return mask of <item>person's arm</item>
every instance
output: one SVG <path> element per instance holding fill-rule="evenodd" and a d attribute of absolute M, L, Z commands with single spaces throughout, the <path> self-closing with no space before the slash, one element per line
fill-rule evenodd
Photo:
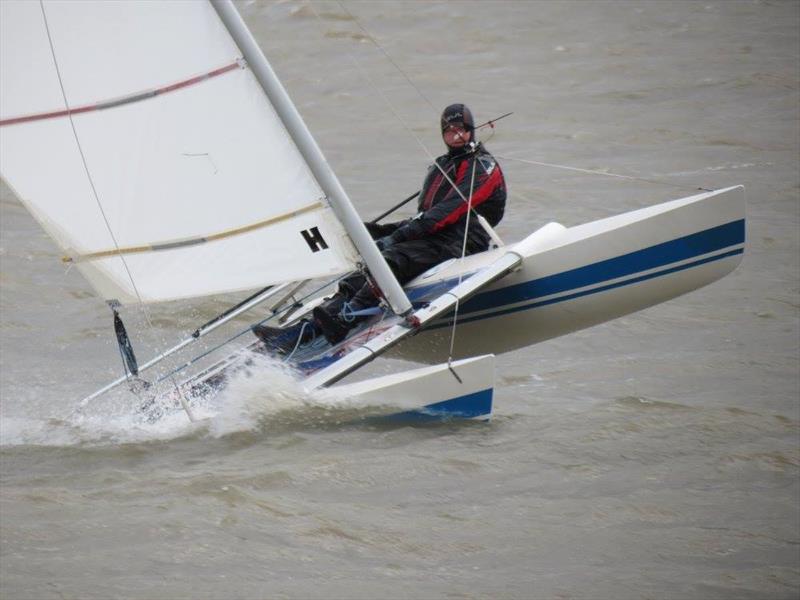
<path fill-rule="evenodd" d="M 474 210 L 493 195 L 504 183 L 502 173 L 493 158 L 489 154 L 475 155 L 468 160 L 462 162 L 456 174 L 455 187 L 437 204 L 396 229 L 386 240 L 386 245 L 424 237 L 457 223 L 464 218 L 468 210 L 468 205 L 465 199 L 469 199 L 472 190 L 471 206 Z M 473 183 L 472 174 L 475 168 L 475 177 Z"/>

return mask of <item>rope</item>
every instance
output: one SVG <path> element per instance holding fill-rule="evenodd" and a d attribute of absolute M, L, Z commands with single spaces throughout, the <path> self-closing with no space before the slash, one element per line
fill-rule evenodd
<path fill-rule="evenodd" d="M 701 186 L 683 185 L 668 182 L 618 174 L 551 163 L 523 159 L 495 154 L 497 158 L 535 165 L 574 171 L 588 174 L 599 175 L 672 187 L 679 189 L 687 189 L 705 191 L 712 191 Z M 395 69 L 428 105 L 435 114 L 437 109 L 430 100 L 413 81 L 408 75 L 392 58 L 379 42 L 347 8 L 340 0 L 336 3 L 365 35 L 369 40 L 384 56 Z M 375 84 L 355 59 L 352 54 L 348 53 L 349 58 L 362 74 L 369 84 L 380 94 L 387 105 L 406 130 L 413 136 L 430 160 L 434 160 L 434 162 L 450 185 L 455 188 L 454 184 L 436 163 L 432 154 L 399 114 L 389 99 Z M 317 19 L 321 22 L 321 17 L 312 4 L 308 4 Z M 466 203 L 467 199 L 459 191 L 459 194 Z M 492 120 L 488 123 L 494 128 Z"/>
<path fill-rule="evenodd" d="M 477 160 L 474 160 L 471 175 L 468 208 L 465 225 L 464 237 L 462 243 L 462 251 L 460 261 L 466 256 L 466 249 L 469 231 L 469 222 L 472 211 L 471 204 L 473 195 L 475 178 L 477 167 Z M 448 360 L 448 367 L 455 377 L 460 381 L 458 376 L 452 367 L 452 362 L 454 347 L 457 324 L 457 319 L 460 306 L 460 299 L 456 297 L 453 320 L 451 331 L 451 336 Z M 462 283 L 463 277 L 463 273 L 459 273 L 458 286 Z"/>
<path fill-rule="evenodd" d="M 372 89 L 377 92 L 395 117 L 423 150 L 429 160 L 435 161 L 435 158 L 422 141 L 399 113 L 392 102 L 383 92 L 366 72 L 362 66 L 349 51 L 347 56 Z M 338 1 L 339 5 L 367 36 L 375 46 L 379 48 L 392 64 L 404 77 L 417 92 L 433 109 L 433 105 L 430 102 L 397 65 L 388 56 L 388 55 L 375 40 L 351 13 Z M 315 9 L 312 4 L 308 4 L 317 19 L 322 23 L 321 15 Z"/>
<path fill-rule="evenodd" d="M 679 189 L 690 189 L 694 191 L 712 191 L 701 186 L 682 185 L 667 182 L 617 174 L 550 163 L 522 159 L 494 154 L 497 158 L 541 166 L 556 168 L 589 174 L 599 175 L 672 187 Z M 397 71 L 429 106 L 433 112 L 438 111 L 431 101 L 410 78 L 407 74 L 392 58 L 376 39 L 348 9 L 340 2 L 336 2 L 341 8 L 384 56 Z M 387 97 L 377 87 L 357 62 L 352 55 L 348 54 L 351 60 L 362 73 L 372 87 L 378 91 L 397 118 L 423 149 L 430 160 L 435 159 L 419 138 L 397 112 Z M 450 185 L 455 188 L 454 184 L 442 169 L 436 164 Z M 312 10 L 321 22 L 321 17 L 312 6 Z M 460 197 L 466 202 L 464 196 L 459 192 Z M 493 122 L 490 122 L 492 129 L 494 129 Z"/>
<path fill-rule="evenodd" d="M 673 183 L 663 181 L 646 179 L 641 177 L 623 175 L 604 171 L 594 170 L 575 167 L 570 166 L 518 158 L 502 155 L 495 154 L 499 159 L 514 161 L 532 165 L 548 167 L 578 172 L 588 174 L 604 176 L 623 179 L 631 181 L 636 181 L 673 187 L 679 189 L 690 189 L 694 191 L 713 191 L 700 186 Z"/>
<path fill-rule="evenodd" d="M 358 315 L 356 314 L 357 310 L 353 309 L 350 302 L 345 302 L 342 307 L 341 312 L 342 319 L 347 323 L 352 323 Z"/>
<path fill-rule="evenodd" d="M 375 306 L 359 309 L 353 308 L 351 302 L 345 302 L 340 312 L 342 319 L 347 323 L 353 323 L 356 318 L 375 315 L 384 313 L 384 310 L 379 306 Z"/>
<path fill-rule="evenodd" d="M 341 1 L 336 2 L 340 7 L 355 23 L 367 37 L 382 53 L 392 65 L 406 80 L 414 89 L 417 93 L 429 106 L 433 111 L 435 115 L 438 111 L 429 98 L 419 89 L 405 72 L 401 69 L 384 48 L 380 45 L 372 34 L 368 32 L 358 19 L 343 5 Z"/>
<path fill-rule="evenodd" d="M 368 83 L 371 88 L 377 92 L 395 117 L 421 148 L 429 160 L 438 168 L 450 185 L 458 191 L 454 183 L 435 160 L 435 156 L 428 149 L 420 138 L 400 114 L 386 94 L 376 84 L 353 55 L 348 52 L 347 56 Z M 398 71 L 436 113 L 436 109 L 430 101 L 410 79 L 400 67 L 390 58 L 388 54 L 368 31 L 361 24 L 339 1 L 339 5 L 373 43 L 387 58 Z M 318 20 L 322 22 L 321 17 L 314 7 L 310 4 L 311 9 Z M 459 194 L 466 203 L 467 200 L 459 190 Z"/>
<path fill-rule="evenodd" d="M 68 116 L 72 131 L 81 160 L 85 172 L 93 195 L 108 232 L 113 242 L 138 301 L 140 308 L 151 331 L 155 334 L 155 328 L 147 311 L 126 260 L 119 252 L 119 245 L 103 207 L 91 173 L 89 169 L 87 160 L 75 126 L 72 112 L 69 112 Z M 43 20 L 54 65 L 57 75 L 64 104 L 66 111 L 70 110 L 61 72 L 58 62 L 43 0 L 39 0 Z M 195 421 L 176 383 L 172 380 L 174 386 L 179 395 L 182 404 L 190 420 Z"/>
<path fill-rule="evenodd" d="M 312 333 L 312 340 L 308 343 L 313 343 L 316 338 L 316 332 L 314 328 L 310 322 L 306 320 L 303 320 L 301 328 L 294 347 L 287 357 L 282 361 L 285 363 L 289 361 L 301 345 L 303 339 L 303 335 L 308 327 L 311 327 Z"/>

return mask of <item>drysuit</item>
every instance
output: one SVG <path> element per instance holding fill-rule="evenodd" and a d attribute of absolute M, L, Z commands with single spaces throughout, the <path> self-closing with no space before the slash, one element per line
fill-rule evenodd
<path fill-rule="evenodd" d="M 366 224 L 371 235 L 377 240 L 383 256 L 401 285 L 443 261 L 462 256 L 462 248 L 467 255 L 488 250 L 490 238 L 475 216 L 469 214 L 468 206 L 487 220 L 491 226 L 497 225 L 504 214 L 506 198 L 506 186 L 500 166 L 488 151 L 480 144 L 439 156 L 429 169 L 419 196 L 418 206 L 419 214 L 414 218 L 391 224 Z M 362 274 L 358 273 L 345 278 L 340 284 L 339 292 L 356 310 L 376 304 L 375 293 Z M 335 295 L 323 308 L 329 313 L 337 313 L 343 303 Z M 464 236 L 468 221 L 469 228 L 464 249 Z"/>

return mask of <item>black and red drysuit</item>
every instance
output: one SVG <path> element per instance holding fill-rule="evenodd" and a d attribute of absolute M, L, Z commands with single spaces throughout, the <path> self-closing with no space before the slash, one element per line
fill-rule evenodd
<path fill-rule="evenodd" d="M 479 144 L 470 144 L 439 157 L 429 169 L 420 194 L 418 215 L 411 219 L 386 225 L 367 224 L 370 234 L 375 238 L 384 258 L 400 283 L 404 284 L 430 268 L 446 260 L 489 249 L 490 237 L 470 210 L 481 215 L 494 227 L 504 215 L 506 196 L 505 182 L 501 169 L 493 157 Z M 361 311 L 378 303 L 374 288 L 362 273 L 354 273 L 339 282 L 339 291 L 322 304 L 313 309 L 313 319 L 302 321 L 286 329 L 257 325 L 252 329 L 273 351 L 286 354 L 320 333 L 332 344 L 338 343 L 356 323 L 366 317 Z M 462 107 L 458 117 L 464 118 L 466 107 Z M 443 116 L 443 129 L 447 124 Z"/>
<path fill-rule="evenodd" d="M 479 143 L 472 147 L 456 150 L 439 157 L 429 169 L 419 196 L 418 206 L 419 214 L 413 218 L 390 224 L 366 224 L 371 235 L 378 240 L 383 256 L 401 285 L 443 261 L 461 256 L 464 245 L 465 228 L 469 222 L 465 251 L 467 255 L 488 250 L 491 239 L 474 214 L 468 215 L 469 207 L 486 219 L 491 226 L 496 226 L 503 217 L 506 199 L 506 187 L 502 170 L 492 155 Z M 340 282 L 340 290 L 356 309 L 374 305 L 376 300 L 364 276 L 355 274 Z"/>

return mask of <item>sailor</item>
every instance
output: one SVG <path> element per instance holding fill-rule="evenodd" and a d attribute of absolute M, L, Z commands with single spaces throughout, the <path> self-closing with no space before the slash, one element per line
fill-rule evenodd
<path fill-rule="evenodd" d="M 403 285 L 432 267 L 446 260 L 487 250 L 492 240 L 473 213 L 481 214 L 493 228 L 499 223 L 504 213 L 506 198 L 506 186 L 500 166 L 488 151 L 477 141 L 472 113 L 465 104 L 453 104 L 445 108 L 441 116 L 441 134 L 448 151 L 430 166 L 419 195 L 418 214 L 413 218 L 390 224 L 365 224 L 399 283 Z M 289 328 L 276 328 L 259 325 L 253 327 L 254 334 L 264 341 L 268 348 L 279 353 L 287 353 L 321 334 L 333 345 L 341 341 L 357 323 L 368 317 L 365 310 L 377 305 L 379 301 L 373 284 L 362 273 L 355 273 L 341 280 L 337 293 L 313 310 L 313 321 L 303 321 Z"/>

